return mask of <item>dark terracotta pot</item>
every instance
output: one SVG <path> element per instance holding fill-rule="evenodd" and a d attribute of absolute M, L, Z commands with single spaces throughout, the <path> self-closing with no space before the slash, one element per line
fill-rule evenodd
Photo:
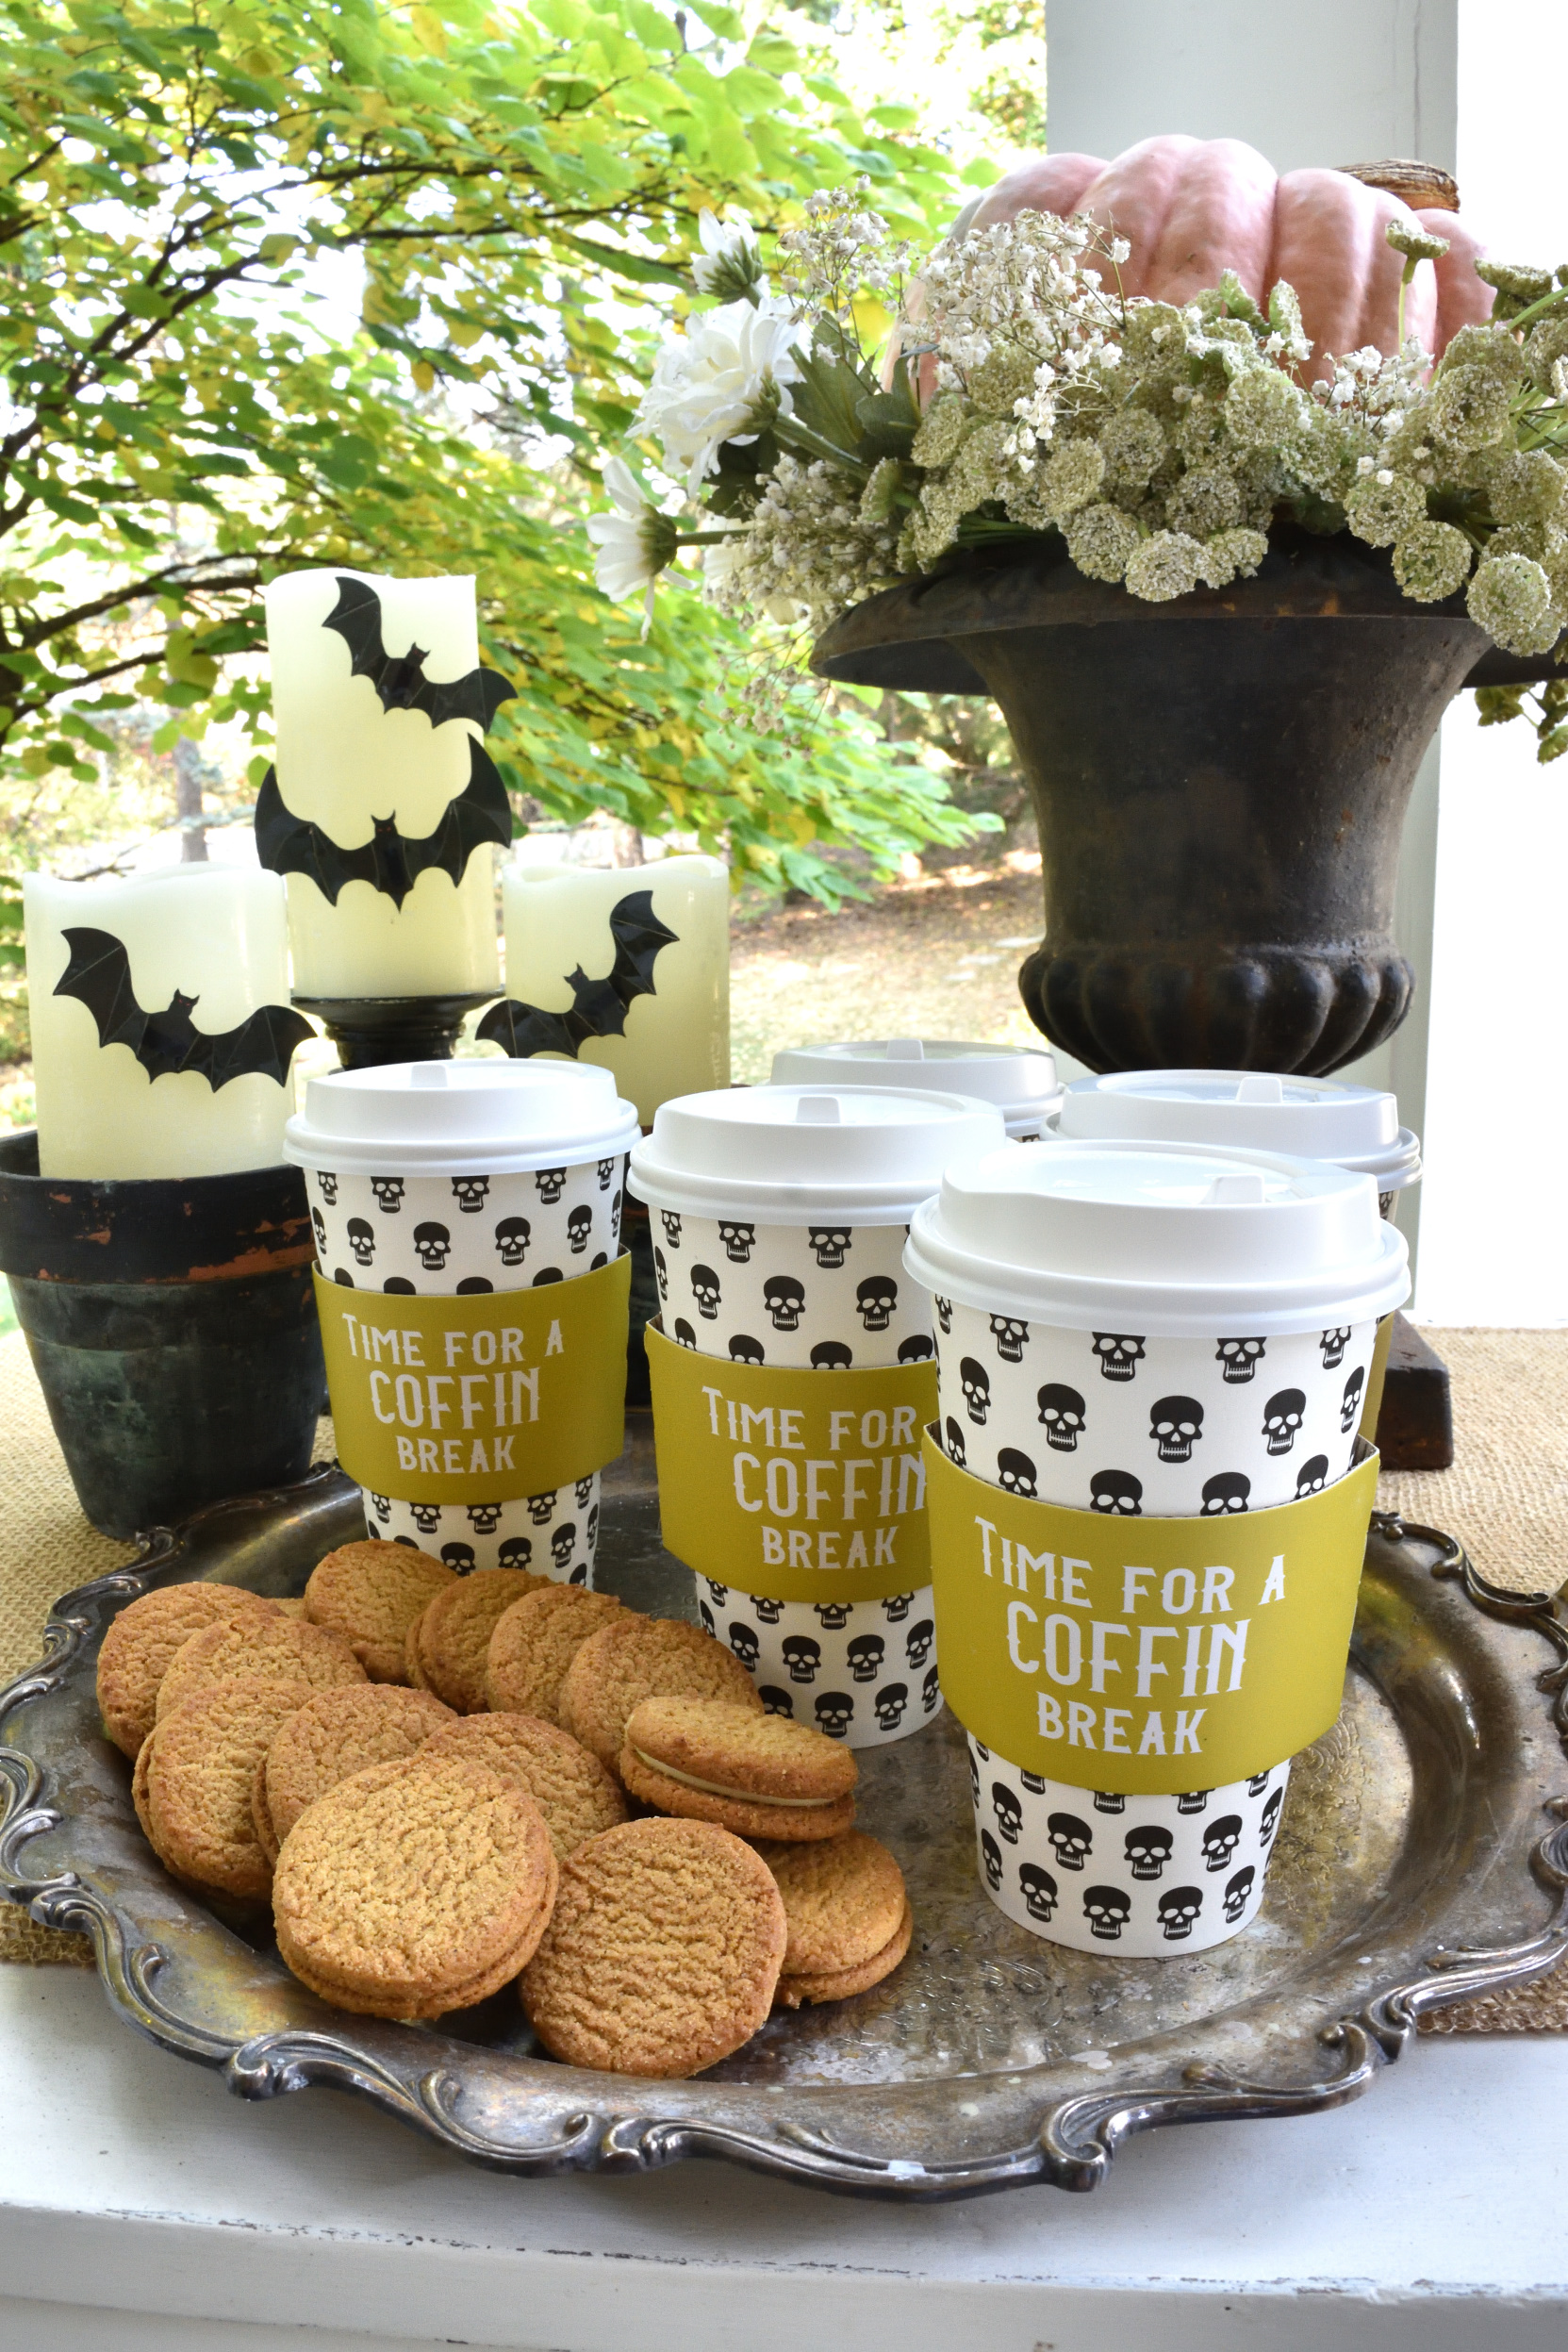
<path fill-rule="evenodd" d="M 109 1182 L 41 1179 L 35 1130 L 0 1139 L 0 1259 L 82 1510 L 100 1532 L 124 1539 L 180 1519 L 211 1501 L 299 1480 L 308 1466 L 326 1385 L 310 1276 L 314 1253 L 302 1173 L 289 1166 L 184 1180 Z"/>
<path fill-rule="evenodd" d="M 1025 1006 L 1044 1035 L 1093 1069 L 1217 1066 L 1327 1074 L 1382 1041 L 1406 1015 L 1413 973 L 1390 935 L 1400 834 L 1415 773 L 1445 707 L 1490 649 L 1459 598 L 1424 607 L 1398 593 L 1387 558 L 1349 538 L 1279 535 L 1256 579 L 1152 605 L 1077 573 L 1057 542 L 1001 559 L 968 559 L 876 596 L 842 617 L 817 645 L 813 667 L 832 679 L 908 689 L 990 693 L 1001 707 L 1035 801 L 1044 866 L 1045 941 L 1019 973 Z"/>

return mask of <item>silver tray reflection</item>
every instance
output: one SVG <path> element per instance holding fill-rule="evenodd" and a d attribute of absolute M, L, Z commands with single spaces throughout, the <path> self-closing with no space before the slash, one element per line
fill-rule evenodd
<path fill-rule="evenodd" d="M 1028 1936 L 999 1914 L 977 1887 L 962 1735 L 945 1715 L 904 1743 L 863 1754 L 860 1819 L 900 1856 L 917 1925 L 911 1957 L 886 1984 L 850 2002 L 773 2019 L 745 2050 L 693 2082 L 648 2083 L 560 2066 L 536 2049 L 512 1991 L 429 2029 L 355 2018 L 321 2003 L 289 1976 L 253 1922 L 221 1920 L 162 1872 L 135 1825 L 126 1763 L 100 1733 L 92 1688 L 97 1645 L 115 1610 L 150 1586 L 207 1575 L 279 1596 L 297 1591 L 322 1552 L 362 1530 L 354 1488 L 327 1468 L 295 1487 L 227 1503 L 151 1540 L 133 1565 L 64 1597 L 51 1616 L 45 1660 L 0 1697 L 0 1888 L 43 1924 L 88 1931 L 113 2008 L 166 2049 L 219 2069 L 238 2095 L 258 2099 L 318 2083 L 356 2091 L 455 2152 L 500 2170 L 637 2172 L 691 2156 L 721 2157 L 839 2193 L 948 2199 L 1034 2180 L 1082 2191 L 1098 2185 L 1124 2138 L 1157 2125 L 1310 2113 L 1357 2097 L 1399 2056 L 1424 2011 L 1544 1973 L 1568 1950 L 1568 1810 L 1562 1759 L 1568 1628 L 1555 1602 L 1488 1587 L 1446 1537 L 1385 1518 L 1374 1522 L 1341 1721 L 1295 1768 L 1262 1915 L 1248 1932 L 1214 1952 L 1150 1963 L 1068 1952 Z M 662 1550 L 644 1436 L 605 1479 L 599 1582 L 644 1609 L 692 1615 L 691 1578 Z"/>

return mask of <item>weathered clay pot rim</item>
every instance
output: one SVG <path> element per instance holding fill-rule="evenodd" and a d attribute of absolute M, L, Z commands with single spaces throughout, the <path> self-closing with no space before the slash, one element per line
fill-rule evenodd
<path fill-rule="evenodd" d="M 985 693 L 987 688 L 960 648 L 965 638 L 1052 626 L 1145 628 L 1162 623 L 1301 620 L 1458 624 L 1474 638 L 1476 662 L 1465 684 L 1524 682 L 1554 674 L 1551 655 L 1517 657 L 1501 654 L 1466 613 L 1463 592 L 1432 605 L 1416 603 L 1398 590 L 1387 552 L 1369 549 L 1345 532 L 1321 538 L 1283 526 L 1272 535 L 1269 552 L 1256 575 L 1219 590 L 1201 588 L 1161 604 L 1135 599 L 1118 585 L 1088 579 L 1072 566 L 1060 538 L 959 552 L 936 571 L 879 592 L 843 614 L 819 638 L 811 656 L 815 672 L 838 682 L 932 691 Z"/>
<path fill-rule="evenodd" d="M 302 1176 L 286 1164 L 224 1174 L 180 1179 L 44 1179 L 38 1171 L 38 1131 L 28 1128 L 0 1139 L 0 1272 L 19 1279 L 78 1284 L 181 1284 L 236 1280 L 308 1265 L 315 1252 Z"/>

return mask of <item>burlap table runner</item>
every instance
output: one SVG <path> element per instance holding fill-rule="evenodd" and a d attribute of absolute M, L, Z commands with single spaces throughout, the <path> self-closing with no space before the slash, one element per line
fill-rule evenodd
<path fill-rule="evenodd" d="M 1392 1475 L 1381 1482 L 1383 1506 L 1458 1534 L 1483 1575 L 1520 1591 L 1557 1590 L 1568 1572 L 1568 1416 L 1560 1401 L 1568 1386 L 1568 1332 L 1457 1330 L 1430 1334 L 1452 1372 L 1459 1462 L 1450 1472 Z M 37 1659 L 48 1607 L 58 1596 L 126 1562 L 133 1549 L 94 1534 L 79 1513 L 22 1338 L 0 1339 L 0 1427 L 8 1432 L 11 1476 L 0 1498 L 0 1683 Z M 1568 2031 L 1567 1965 L 1534 1986 L 1443 2012 L 1428 2027 L 1438 2031 Z M 86 1939 L 39 1929 L 11 1906 L 0 1906 L 0 1961 L 91 1964 Z M 331 1427 L 323 1421 L 317 1453 L 331 1454 Z"/>

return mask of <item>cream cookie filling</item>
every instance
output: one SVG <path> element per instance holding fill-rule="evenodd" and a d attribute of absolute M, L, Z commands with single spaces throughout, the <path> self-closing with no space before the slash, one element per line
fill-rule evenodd
<path fill-rule="evenodd" d="M 681 1771 L 634 1746 L 632 1752 L 649 1768 L 664 1777 L 699 1792 L 737 1802 L 767 1806 L 783 1806 L 807 1809 L 834 1805 L 842 1801 L 840 1797 L 785 1797 L 723 1786 Z"/>

